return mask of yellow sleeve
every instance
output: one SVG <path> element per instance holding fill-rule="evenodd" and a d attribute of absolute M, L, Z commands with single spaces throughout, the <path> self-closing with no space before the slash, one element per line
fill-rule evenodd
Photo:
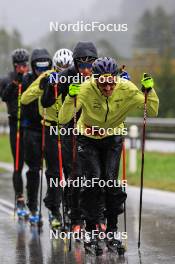
<path fill-rule="evenodd" d="M 39 86 L 40 81 L 43 76 L 39 76 L 27 89 L 22 95 L 21 99 L 21 103 L 25 105 L 26 105 L 30 103 L 38 98 L 43 94 L 43 90 L 40 89 Z"/>
<path fill-rule="evenodd" d="M 158 115 L 159 101 L 158 97 L 154 89 L 150 90 L 147 97 L 147 113 L 148 117 L 156 117 Z M 130 91 L 130 96 L 131 94 L 132 99 L 134 99 L 135 103 L 137 108 L 142 109 L 144 108 L 144 104 L 145 98 L 144 93 L 140 90 L 138 89 L 136 85 L 129 81 L 128 84 L 129 85 L 128 87 Z"/>
<path fill-rule="evenodd" d="M 37 99 L 41 96 L 42 96 L 43 92 L 44 91 L 39 88 L 40 80 L 44 77 L 45 77 L 49 76 L 52 71 L 53 73 L 53 70 L 49 70 L 45 72 L 44 72 L 32 83 L 22 95 L 21 99 L 21 103 L 25 105 L 26 105 Z"/>
<path fill-rule="evenodd" d="M 82 104 L 81 103 L 79 95 L 75 98 L 76 97 L 71 97 L 68 95 L 67 95 L 63 104 L 60 109 L 59 114 L 59 123 L 61 124 L 65 124 L 69 122 L 73 117 L 75 112 L 75 99 L 76 101 L 76 111 L 77 113 L 80 109 Z"/>

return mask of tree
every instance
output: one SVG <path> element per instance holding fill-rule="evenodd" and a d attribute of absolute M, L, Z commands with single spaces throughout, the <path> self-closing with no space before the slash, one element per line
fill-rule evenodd
<path fill-rule="evenodd" d="M 155 80 L 156 80 L 157 91 L 159 98 L 160 101 L 159 114 L 160 117 L 175 117 L 175 95 L 174 97 L 175 91 L 175 76 L 173 72 L 171 63 L 170 56 L 168 53 L 163 59 L 162 61 L 162 65 L 160 74 L 156 76 Z"/>
<path fill-rule="evenodd" d="M 149 48 L 153 46 L 154 36 L 153 28 L 154 20 L 152 13 L 148 10 L 143 14 L 143 15 L 138 22 L 138 33 L 136 33 L 135 42 L 136 47 L 144 47 Z"/>
<path fill-rule="evenodd" d="M 138 22 L 138 27 L 137 31 L 138 31 L 135 38 L 135 46 L 139 48 L 152 48 L 157 49 L 158 53 L 162 55 L 162 53 L 167 52 L 172 52 L 172 48 L 174 44 L 173 41 L 172 30 L 174 29 L 172 28 L 173 24 L 172 21 L 173 17 L 167 14 L 163 8 L 161 7 L 157 7 L 154 12 L 152 12 L 148 10 L 144 12 L 144 13 Z"/>

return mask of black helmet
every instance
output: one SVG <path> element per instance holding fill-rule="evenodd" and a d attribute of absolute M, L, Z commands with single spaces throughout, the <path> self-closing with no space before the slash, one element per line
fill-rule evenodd
<path fill-rule="evenodd" d="M 25 49 L 19 48 L 21 49 L 17 49 L 12 52 L 12 60 L 13 64 L 23 63 L 28 62 L 29 58 L 29 54 L 27 50 Z"/>
<path fill-rule="evenodd" d="M 78 42 L 74 49 L 73 54 L 73 58 L 74 60 L 78 60 L 82 59 L 83 61 L 88 59 L 89 60 L 93 58 L 94 59 L 98 58 L 97 51 L 97 50 L 95 46 L 92 42 L 83 41 L 79 41 L 81 42 Z"/>
<path fill-rule="evenodd" d="M 51 69 L 52 65 L 52 59 L 49 53 L 46 49 L 37 49 L 39 48 L 32 50 L 31 59 L 31 66 L 33 71 L 37 70 L 40 71 L 45 71 Z"/>
<path fill-rule="evenodd" d="M 102 57 L 104 58 L 100 58 L 96 59 L 92 65 L 92 70 L 93 74 L 97 75 L 108 74 L 106 73 L 113 75 L 117 75 L 118 71 L 117 65 L 116 61 L 112 58 L 108 57 Z"/>
<path fill-rule="evenodd" d="M 32 52 L 31 57 L 31 64 L 32 64 L 36 61 L 40 61 L 45 60 L 52 61 L 52 59 L 49 53 L 46 49 L 42 49 L 36 48 L 38 49 L 34 49 Z"/>

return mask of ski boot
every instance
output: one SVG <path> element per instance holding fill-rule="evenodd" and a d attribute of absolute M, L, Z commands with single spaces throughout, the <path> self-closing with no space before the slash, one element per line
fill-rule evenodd
<path fill-rule="evenodd" d="M 85 230 L 85 234 L 84 243 L 85 253 L 90 255 L 97 256 L 101 256 L 103 254 L 103 250 L 99 244 L 98 240 L 96 238 L 92 238 L 92 234 L 91 236 L 90 232 L 86 232 Z"/>
<path fill-rule="evenodd" d="M 29 216 L 29 221 L 31 225 L 31 226 L 35 226 L 42 227 L 43 225 L 42 217 L 39 217 L 39 215 L 38 211 L 32 211 L 30 215 Z"/>
<path fill-rule="evenodd" d="M 126 251 L 124 246 L 120 240 L 113 238 L 111 239 L 107 239 L 107 243 L 106 244 L 109 251 L 114 253 L 117 254 L 117 252 L 119 256 L 124 256 L 125 251 Z"/>
<path fill-rule="evenodd" d="M 29 213 L 26 208 L 24 200 L 24 198 L 25 197 L 21 196 L 17 198 L 16 205 L 17 215 L 19 220 L 28 220 L 29 214 Z"/>
<path fill-rule="evenodd" d="M 62 219 L 60 213 L 52 214 L 54 213 L 49 213 L 49 220 L 50 226 L 52 230 L 57 230 L 61 228 L 62 226 Z"/>
<path fill-rule="evenodd" d="M 81 241 L 82 236 L 81 235 L 83 230 L 83 226 L 82 223 L 75 223 L 77 224 L 73 224 L 72 227 L 72 232 L 78 236 L 75 237 L 75 241 L 80 243 Z"/>

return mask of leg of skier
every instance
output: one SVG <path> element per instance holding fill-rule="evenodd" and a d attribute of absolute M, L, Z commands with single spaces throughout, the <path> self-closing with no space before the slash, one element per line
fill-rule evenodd
<path fill-rule="evenodd" d="M 40 130 L 39 132 L 32 130 L 30 130 L 30 132 L 28 129 L 24 130 L 24 139 L 25 157 L 25 161 L 27 165 L 29 168 L 26 174 L 27 178 L 27 187 L 26 185 L 27 191 L 27 205 L 30 211 L 30 215 L 29 220 L 31 224 L 33 224 L 37 223 L 39 219 L 38 212 L 38 199 L 39 181 L 40 177 L 41 159 L 41 142 L 42 140 Z"/>
<path fill-rule="evenodd" d="M 78 151 L 82 168 L 82 170 L 86 172 L 86 178 L 92 185 L 84 187 L 81 197 L 81 202 L 80 200 L 81 208 L 82 212 L 85 218 L 86 224 L 86 229 L 84 245 L 86 251 L 89 251 L 97 255 L 101 255 L 103 251 L 99 244 L 98 237 L 94 234 L 94 230 L 96 230 L 96 226 L 100 221 L 103 217 L 104 206 L 103 199 L 104 193 L 102 188 L 100 188 L 98 183 L 92 184 L 93 178 L 96 178 L 97 182 L 100 178 L 102 173 L 101 168 L 101 162 L 100 155 L 101 157 L 100 151 L 98 147 L 98 143 L 96 140 L 82 136 L 78 136 Z"/>
<path fill-rule="evenodd" d="M 62 190 L 60 185 L 59 182 L 60 181 L 59 176 L 59 170 L 58 151 L 57 136 L 55 135 L 50 136 L 50 127 L 46 127 L 45 130 L 45 152 L 46 170 L 47 188 L 47 192 L 46 196 L 44 200 L 45 205 L 50 211 L 49 219 L 51 226 L 53 229 L 61 227 L 62 221 L 61 212 L 60 214 L 61 194 Z"/>
<path fill-rule="evenodd" d="M 102 156 L 103 164 L 105 164 L 104 179 L 107 183 L 105 187 L 106 193 L 106 210 L 105 214 L 107 219 L 107 228 L 106 232 L 107 236 L 107 243 L 108 248 L 113 250 L 121 254 L 125 253 L 121 248 L 120 236 L 118 240 L 117 232 L 118 228 L 117 226 L 118 222 L 118 215 L 124 212 L 123 204 L 126 198 L 126 194 L 122 190 L 121 186 L 117 185 L 119 170 L 120 160 L 122 148 L 123 140 L 122 136 L 112 136 L 106 138 L 102 140 L 101 144 L 102 150 Z M 110 180 L 110 186 L 108 183 Z M 108 237 L 109 233 L 111 237 Z"/>
<path fill-rule="evenodd" d="M 22 172 L 24 161 L 24 156 L 23 137 L 23 128 L 20 129 L 20 133 L 19 150 L 19 160 L 18 169 L 17 171 L 15 167 L 16 159 L 16 140 L 17 126 L 16 121 L 10 120 L 9 124 L 10 126 L 10 144 L 14 162 L 13 180 L 13 184 L 15 192 L 15 205 L 18 209 L 18 215 L 20 216 L 21 212 L 24 217 L 24 213 L 25 214 L 27 218 L 27 212 L 25 212 L 25 202 L 23 194 L 23 185 Z"/>

